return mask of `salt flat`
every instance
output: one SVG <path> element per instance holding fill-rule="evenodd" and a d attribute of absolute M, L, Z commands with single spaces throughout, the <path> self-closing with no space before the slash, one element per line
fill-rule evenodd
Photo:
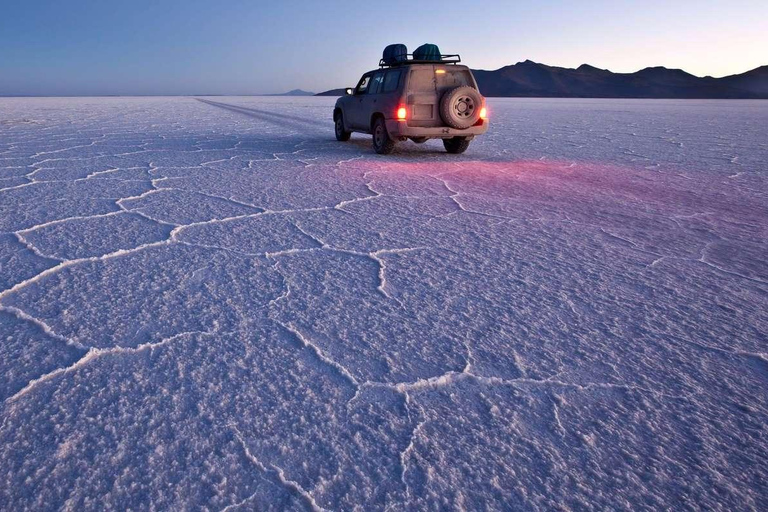
<path fill-rule="evenodd" d="M 462 156 L 446 155 L 440 143 L 404 144 L 388 158 L 373 153 L 368 136 L 335 142 L 329 98 L 196 98 L 0 99 L 0 508 L 10 510 L 435 509 L 768 509 L 768 136 L 768 101 L 490 100 L 491 129 Z"/>

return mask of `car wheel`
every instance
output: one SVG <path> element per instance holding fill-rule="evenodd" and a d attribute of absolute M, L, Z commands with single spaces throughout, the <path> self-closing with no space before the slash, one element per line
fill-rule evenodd
<path fill-rule="evenodd" d="M 440 115 L 443 121 L 449 126 L 458 129 L 465 129 L 474 125 L 479 119 L 483 101 L 481 96 L 475 88 L 468 86 L 461 86 L 447 91 L 442 97 L 440 103 Z"/>
<path fill-rule="evenodd" d="M 379 117 L 374 121 L 372 133 L 373 147 L 377 154 L 391 154 L 395 146 L 395 141 L 390 138 L 387 131 L 385 122 L 383 118 Z"/>
<path fill-rule="evenodd" d="M 422 144 L 426 142 L 428 139 L 428 137 L 411 137 L 411 139 L 414 143 L 418 144 Z"/>
<path fill-rule="evenodd" d="M 340 113 L 336 115 L 335 122 L 335 136 L 338 141 L 348 141 L 351 136 L 351 132 L 345 130 L 343 120 L 343 114 Z"/>
<path fill-rule="evenodd" d="M 453 154 L 460 154 L 465 152 L 470 145 L 470 141 L 465 137 L 454 137 L 447 139 L 443 139 L 443 143 L 445 148 L 448 153 Z"/>

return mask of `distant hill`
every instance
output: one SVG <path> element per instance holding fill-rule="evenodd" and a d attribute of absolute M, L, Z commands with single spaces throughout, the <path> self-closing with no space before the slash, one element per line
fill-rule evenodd
<path fill-rule="evenodd" d="M 719 78 L 694 76 L 682 70 L 659 67 L 651 67 L 632 73 L 615 73 L 585 64 L 575 69 L 549 66 L 528 60 L 493 71 L 473 70 L 480 89 L 484 95 L 502 97 L 568 97 L 637 98 L 722 98 L 768 98 L 768 65 L 741 74 Z"/>
<path fill-rule="evenodd" d="M 472 70 L 483 95 L 490 97 L 565 97 L 598 98 L 666 98 L 689 99 L 768 99 L 768 66 L 763 66 L 744 73 L 720 78 L 698 77 L 679 69 L 670 69 L 663 67 L 649 67 L 633 73 L 616 73 L 584 64 L 575 69 L 550 66 L 528 60 L 492 71 Z M 343 96 L 345 89 L 341 88 L 320 93 L 316 96 Z"/>
<path fill-rule="evenodd" d="M 295 89 L 288 92 L 280 94 L 271 94 L 266 96 L 314 96 L 315 94 L 316 93 L 306 91 L 299 89 Z"/>
<path fill-rule="evenodd" d="M 726 82 L 731 86 L 740 90 L 748 91 L 763 98 L 768 97 L 768 64 L 742 74 L 728 76 L 720 79 Z"/>
<path fill-rule="evenodd" d="M 341 88 L 337 89 L 333 89 L 316 94 L 314 95 L 317 96 L 341 96 L 345 95 L 346 88 Z"/>

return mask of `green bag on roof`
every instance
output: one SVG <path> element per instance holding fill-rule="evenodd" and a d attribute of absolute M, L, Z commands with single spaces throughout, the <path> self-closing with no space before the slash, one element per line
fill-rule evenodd
<path fill-rule="evenodd" d="M 439 48 L 437 45 L 428 43 L 420 46 L 414 51 L 413 56 L 413 60 L 437 61 L 441 61 L 441 53 Z"/>

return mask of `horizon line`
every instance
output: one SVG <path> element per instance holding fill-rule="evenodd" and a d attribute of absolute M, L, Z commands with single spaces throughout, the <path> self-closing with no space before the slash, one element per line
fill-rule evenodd
<path fill-rule="evenodd" d="M 306 92 L 311 92 L 313 96 L 337 89 L 343 89 L 336 87 L 318 92 L 309 91 L 298 87 L 282 93 L 249 93 L 245 94 L 223 93 L 185 94 L 169 93 L 147 94 L 128 93 L 124 94 L 8 94 L 0 93 L 0 98 L 54 98 L 77 97 L 165 97 L 210 96 L 239 96 L 243 97 L 256 96 L 290 96 L 286 93 L 298 90 Z M 614 74 L 621 75 L 629 75 L 649 69 L 664 69 L 672 71 L 681 71 L 699 79 L 712 79 L 717 80 L 742 75 L 768 66 L 767 63 L 742 72 L 718 77 L 710 75 L 701 76 L 693 74 L 681 68 L 669 68 L 662 65 L 645 67 L 632 72 L 616 72 L 606 68 L 601 68 L 585 62 L 576 67 L 569 67 L 547 64 L 527 59 L 493 69 L 484 69 L 468 67 L 474 71 L 494 72 L 528 62 L 542 66 L 570 70 L 577 70 L 583 66 L 587 66 Z"/>
<path fill-rule="evenodd" d="M 174 93 L 144 94 L 129 93 L 125 94 L 0 94 L 0 98 L 121 98 L 178 97 L 211 96 L 228 96 L 251 97 L 271 96 L 278 97 L 308 97 L 339 89 L 344 89 L 344 87 L 336 87 L 318 92 L 309 91 L 300 87 L 296 87 L 288 91 L 279 93 L 258 93 L 236 94 L 231 93 L 179 94 Z M 530 59 L 520 61 L 493 69 L 469 68 L 473 71 L 480 71 L 488 73 L 492 73 L 528 62 L 539 66 L 576 71 L 584 65 L 602 71 L 606 71 L 615 75 L 631 75 L 649 69 L 664 69 L 670 71 L 680 71 L 696 78 L 719 80 L 745 74 L 759 69 L 768 67 L 768 63 L 739 73 L 717 77 L 711 75 L 701 76 L 695 75 L 681 68 L 669 68 L 665 66 L 647 66 L 636 71 L 622 73 L 605 68 L 601 68 L 585 62 L 574 68 L 541 63 Z M 584 99 L 682 99 L 684 98 L 619 98 L 613 97 L 597 98 L 592 96 Z M 496 96 L 501 98 L 518 97 L 534 97 L 555 98 L 560 96 Z M 697 98 L 701 99 L 762 99 L 760 98 Z M 288 94 L 295 91 L 300 91 L 312 94 L 300 95 L 294 95 Z M 578 96 L 561 96 L 565 98 L 578 98 Z"/>

